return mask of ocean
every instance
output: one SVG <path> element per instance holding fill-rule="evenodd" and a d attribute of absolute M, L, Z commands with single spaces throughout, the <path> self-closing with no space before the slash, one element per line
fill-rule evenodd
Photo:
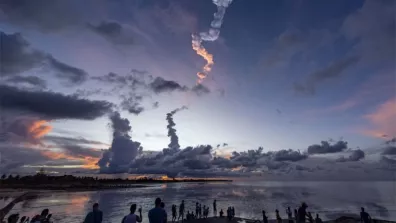
<path fill-rule="evenodd" d="M 195 210 L 195 202 L 199 202 L 203 205 L 210 205 L 210 217 L 212 213 L 212 202 L 216 198 L 218 213 L 222 208 L 225 213 L 228 206 L 234 206 L 237 217 L 256 219 L 261 219 L 261 211 L 265 209 L 270 219 L 275 218 L 275 209 L 279 209 L 282 216 L 286 218 L 285 209 L 289 206 L 294 209 L 303 201 L 309 205 L 308 210 L 314 214 L 318 213 L 323 220 L 333 219 L 344 214 L 359 214 L 360 207 L 364 207 L 372 217 L 389 220 L 396 220 L 396 183 L 391 181 L 385 182 L 291 182 L 282 182 L 234 181 L 235 182 L 203 183 L 178 183 L 156 184 L 143 188 L 106 190 L 102 191 L 76 192 L 42 192 L 39 198 L 17 205 L 10 213 L 19 212 L 21 216 L 25 215 L 30 216 L 40 213 L 42 209 L 49 208 L 55 223 L 81 223 L 86 215 L 91 209 L 93 203 L 98 202 L 104 215 L 104 223 L 115 222 L 121 222 L 122 217 L 128 213 L 130 204 L 135 203 L 143 208 L 143 223 L 148 222 L 147 213 L 149 209 L 153 207 L 155 198 L 160 197 L 165 203 L 168 216 L 171 216 L 171 204 L 179 205 L 184 198 L 186 205 L 186 210 Z M 0 191 L 1 207 L 11 200 L 12 193 Z"/>

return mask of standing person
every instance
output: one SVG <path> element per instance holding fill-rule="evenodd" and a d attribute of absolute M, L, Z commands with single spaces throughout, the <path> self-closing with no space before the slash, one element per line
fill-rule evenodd
<path fill-rule="evenodd" d="M 99 205 L 98 203 L 94 203 L 93 208 L 93 210 L 87 214 L 86 219 L 85 217 L 84 223 L 101 223 L 102 221 L 103 215 L 102 211 L 99 210 Z"/>
<path fill-rule="evenodd" d="M 320 218 L 319 217 L 318 213 L 317 215 L 316 213 L 315 223 L 322 223 L 322 219 Z"/>
<path fill-rule="evenodd" d="M 179 207 L 179 213 L 178 220 L 179 220 L 181 216 L 182 218 L 182 223 L 184 219 L 184 200 L 182 200 L 182 202 Z"/>
<path fill-rule="evenodd" d="M 286 211 L 288 218 L 289 223 L 293 223 L 292 211 L 291 210 L 289 206 L 286 210 Z"/>
<path fill-rule="evenodd" d="M 221 208 L 219 215 L 220 213 L 220 218 L 222 218 L 224 213 L 222 209 Z"/>
<path fill-rule="evenodd" d="M 196 218 L 198 218 L 199 212 L 199 204 L 200 203 L 196 202 L 196 206 L 195 213 Z"/>
<path fill-rule="evenodd" d="M 132 204 L 130 207 L 130 214 L 127 215 L 122 219 L 122 223 L 133 223 L 142 222 L 142 211 L 140 207 L 139 209 L 139 215 L 138 217 L 135 213 L 137 206 L 136 204 Z"/>
<path fill-rule="evenodd" d="M 361 211 L 360 215 L 361 219 L 361 222 L 366 223 L 370 223 L 371 221 L 371 217 L 366 211 L 365 213 L 365 209 L 362 207 L 361 206 Z"/>
<path fill-rule="evenodd" d="M 161 207 L 161 200 L 160 198 L 156 198 L 155 203 L 155 207 L 151 209 L 148 213 L 149 222 L 152 223 L 163 223 L 164 220 L 166 215 L 165 211 Z"/>
<path fill-rule="evenodd" d="M 268 223 L 268 217 L 266 215 L 265 210 L 262 210 L 263 219 L 263 223 Z"/>
<path fill-rule="evenodd" d="M 311 212 L 308 212 L 308 215 L 309 223 L 314 223 L 314 220 L 312 216 Z"/>
<path fill-rule="evenodd" d="M 233 205 L 231 208 L 232 219 L 233 218 L 235 217 L 235 210 Z"/>
<path fill-rule="evenodd" d="M 213 213 L 216 218 L 217 215 L 217 209 L 216 198 L 213 203 Z"/>
<path fill-rule="evenodd" d="M 177 215 L 176 210 L 176 205 L 172 205 L 172 222 L 176 221 L 177 216 L 175 215 Z"/>
<path fill-rule="evenodd" d="M 279 214 L 279 210 L 277 208 L 276 210 L 276 217 L 277 223 L 282 223 L 282 219 Z"/>
<path fill-rule="evenodd" d="M 305 202 L 303 202 L 301 206 L 298 210 L 298 222 L 300 223 L 304 223 L 306 219 L 307 214 L 306 210 L 308 206 L 307 206 Z"/>
<path fill-rule="evenodd" d="M 167 223 L 167 213 L 165 209 L 165 203 L 163 202 L 162 201 L 160 206 L 163 210 L 165 215 L 163 223 Z"/>

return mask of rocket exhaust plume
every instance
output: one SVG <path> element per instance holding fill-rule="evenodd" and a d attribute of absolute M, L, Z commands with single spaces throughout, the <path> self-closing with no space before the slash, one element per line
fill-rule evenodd
<path fill-rule="evenodd" d="M 208 74 L 211 70 L 214 64 L 213 55 L 208 52 L 202 45 L 202 41 L 214 41 L 218 39 L 220 32 L 220 30 L 227 7 L 232 3 L 232 0 L 213 0 L 213 2 L 217 7 L 217 11 L 214 15 L 214 19 L 211 23 L 211 27 L 208 32 L 202 32 L 198 34 L 192 34 L 192 47 L 195 52 L 200 56 L 206 60 L 206 64 L 201 71 L 197 73 L 198 79 L 198 83 L 202 83 L 202 81 L 206 78 Z"/>
<path fill-rule="evenodd" d="M 178 140 L 178 137 L 176 133 L 176 129 L 174 129 L 175 125 L 176 125 L 174 121 L 173 120 L 173 115 L 180 111 L 187 109 L 189 109 L 185 106 L 176 109 L 167 114 L 166 119 L 168 122 L 167 128 L 168 130 L 168 136 L 169 136 L 171 141 L 168 147 L 173 150 L 178 150 L 180 147 Z"/>

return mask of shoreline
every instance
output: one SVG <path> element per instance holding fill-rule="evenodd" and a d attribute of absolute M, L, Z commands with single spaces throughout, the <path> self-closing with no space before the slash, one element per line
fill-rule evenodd
<path fill-rule="evenodd" d="M 110 182 L 106 183 L 100 182 L 90 184 L 76 183 L 73 182 L 60 184 L 51 183 L 41 184 L 28 184 L 20 182 L 16 182 L 8 183 L 0 182 L 0 192 L 6 190 L 26 190 L 49 191 L 65 191 L 69 192 L 92 191 L 118 189 L 145 188 L 152 187 L 159 184 L 178 183 L 211 183 L 228 182 L 232 182 L 232 180 L 207 180 L 189 179 L 184 180 L 154 180 L 146 181 L 132 180 L 129 182 Z"/>
<path fill-rule="evenodd" d="M 262 220 L 249 219 L 243 218 L 235 217 L 229 221 L 226 217 L 207 217 L 209 218 L 192 219 L 188 221 L 185 220 L 183 223 L 262 223 Z M 326 220 L 322 222 L 325 223 L 333 223 L 337 222 L 344 223 L 358 222 L 360 223 L 360 219 L 344 216 L 343 216 L 333 220 Z M 396 221 L 392 221 L 377 219 L 372 219 L 372 222 L 379 223 L 396 223 Z M 268 223 L 277 223 L 277 219 L 268 219 Z M 289 223 L 289 219 L 282 219 L 282 223 Z M 182 223 L 182 221 L 176 221 L 173 223 Z M 304 222 L 308 223 L 308 219 Z M 173 221 L 169 221 L 167 222 L 171 222 Z"/>

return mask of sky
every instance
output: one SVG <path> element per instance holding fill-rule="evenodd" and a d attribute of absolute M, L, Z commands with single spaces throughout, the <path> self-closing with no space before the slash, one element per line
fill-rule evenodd
<path fill-rule="evenodd" d="M 261 176 L 277 178 L 336 178 L 340 171 L 355 176 L 390 179 L 396 164 L 396 130 L 395 21 L 396 3 L 392 0 L 311 1 L 209 0 L 132 0 L 110 1 L 106 0 L 62 1 L 0 0 L 1 59 L 0 76 L 1 129 L 0 146 L 2 172 L 29 172 L 41 167 L 70 172 L 158 174 L 196 176 Z"/>

